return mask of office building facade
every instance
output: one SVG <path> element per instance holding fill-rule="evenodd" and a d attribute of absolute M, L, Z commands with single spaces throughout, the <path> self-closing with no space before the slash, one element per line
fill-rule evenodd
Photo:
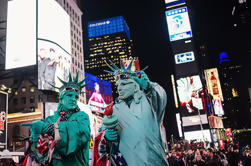
<path fill-rule="evenodd" d="M 88 55 L 85 55 L 85 68 L 86 72 L 95 75 L 100 78 L 112 83 L 113 91 L 115 90 L 115 83 L 113 75 L 109 73 L 104 72 L 103 70 L 108 69 L 105 61 L 111 60 L 118 66 L 120 66 L 120 59 L 129 59 L 132 55 L 132 44 L 129 29 L 124 18 L 121 16 L 117 16 L 119 17 L 114 17 L 101 20 L 93 21 L 88 23 L 88 35 L 89 41 L 88 45 L 89 47 L 89 51 Z"/>

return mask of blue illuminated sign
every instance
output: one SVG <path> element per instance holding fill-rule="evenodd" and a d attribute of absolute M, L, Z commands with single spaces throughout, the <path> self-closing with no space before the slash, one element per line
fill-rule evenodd
<path fill-rule="evenodd" d="M 166 8 L 169 8 L 182 5 L 185 4 L 185 0 L 165 0 Z"/>
<path fill-rule="evenodd" d="M 187 9 L 187 7 L 183 7 L 177 9 L 166 11 L 166 17 L 168 29 L 170 41 L 174 41 L 188 38 L 192 37 L 192 33 L 190 23 L 188 14 Z"/>
<path fill-rule="evenodd" d="M 85 76 L 86 78 L 85 83 L 87 84 L 86 87 L 86 96 L 87 102 L 90 107 L 92 111 L 102 113 L 104 112 L 104 108 L 113 101 L 112 92 L 112 86 L 110 82 L 103 80 L 100 79 L 100 78 L 93 75 L 85 72 Z"/>
<path fill-rule="evenodd" d="M 117 16 L 119 17 L 114 17 L 106 19 L 95 21 L 93 21 L 88 23 L 88 37 L 90 38 L 95 37 L 102 36 L 115 33 L 121 32 L 125 32 L 127 35 L 130 40 L 130 38 L 129 29 L 123 17 L 121 16 Z"/>
<path fill-rule="evenodd" d="M 194 61 L 195 60 L 194 53 L 192 52 L 185 52 L 187 53 L 176 54 L 175 57 L 175 62 L 176 64 L 180 64 Z"/>
<path fill-rule="evenodd" d="M 230 61 L 229 55 L 225 52 L 223 52 L 219 54 L 220 60 L 220 65 L 222 62 L 229 61 Z"/>

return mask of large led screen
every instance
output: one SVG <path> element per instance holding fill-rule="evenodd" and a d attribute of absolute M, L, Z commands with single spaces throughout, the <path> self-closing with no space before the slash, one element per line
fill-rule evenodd
<path fill-rule="evenodd" d="M 91 74 L 87 73 L 85 73 L 86 81 L 86 83 L 88 83 L 86 87 L 86 94 L 87 102 L 93 112 L 104 113 L 104 108 L 113 101 L 112 92 L 112 87 L 111 83 L 101 79 Z"/>
<path fill-rule="evenodd" d="M 69 54 L 59 46 L 56 44 L 48 41 L 38 40 L 38 89 L 47 90 L 58 90 L 52 86 L 61 87 L 62 84 L 57 77 L 61 78 L 63 80 L 68 81 L 68 77 L 71 63 L 71 58 Z"/>
<path fill-rule="evenodd" d="M 1 116 L 0 123 L 0 149 L 1 151 L 5 149 L 6 147 L 7 149 L 7 122 L 8 106 L 8 94 L 4 92 L 0 91 L 0 111 L 1 115 L 0 116 Z"/>
<path fill-rule="evenodd" d="M 184 136 L 185 140 L 186 140 L 190 141 L 195 140 L 199 142 L 206 141 L 212 142 L 211 135 L 210 136 L 210 132 L 207 128 L 206 130 L 201 130 L 186 132 L 184 132 Z"/>
<path fill-rule="evenodd" d="M 217 68 L 211 68 L 213 69 L 208 69 L 204 71 L 206 79 L 207 86 L 208 92 L 209 93 L 212 95 L 214 100 L 218 100 L 223 101 L 223 97 L 220 81 Z"/>
<path fill-rule="evenodd" d="M 196 111 L 204 109 L 203 108 L 202 95 L 203 91 L 202 84 L 199 75 L 194 75 L 196 76 L 191 76 L 183 78 L 176 80 L 177 85 L 177 89 L 180 105 L 183 109 L 180 109 L 183 111 L 182 114 L 191 114 Z"/>
<path fill-rule="evenodd" d="M 139 62 L 138 58 L 134 58 L 136 59 L 128 59 L 130 60 L 126 59 L 122 59 L 121 61 L 126 69 L 131 62 L 132 61 L 133 61 L 131 66 L 131 70 L 135 72 L 139 72 L 140 70 Z"/>
<path fill-rule="evenodd" d="M 195 60 L 194 53 L 192 50 L 191 52 L 187 52 L 179 54 L 176 54 L 175 57 L 175 64 L 179 64 L 191 62 Z"/>
<path fill-rule="evenodd" d="M 166 11 L 166 17 L 169 34 L 170 41 L 174 41 L 183 39 L 190 38 L 192 37 L 192 33 L 190 23 L 188 14 L 187 9 L 187 7 L 183 7 L 181 8 L 175 9 Z"/>
<path fill-rule="evenodd" d="M 71 60 L 71 45 L 70 22 L 70 17 L 66 12 L 56 1 L 50 0 L 39 0 L 38 3 L 38 64 L 38 88 L 42 90 L 57 90 L 52 86 L 61 87 L 61 82 L 56 78 L 58 77 L 65 81 L 68 81 L 68 75 L 70 70 Z"/>
<path fill-rule="evenodd" d="M 210 116 L 208 117 L 209 123 L 210 128 L 224 128 L 223 122 L 221 117 L 214 116 Z"/>
<path fill-rule="evenodd" d="M 199 117 L 199 115 L 184 117 L 182 117 L 182 124 L 184 127 L 187 126 L 191 126 L 195 125 L 206 124 L 208 123 L 207 116 L 208 115 L 205 114 L 201 115 Z"/>
<path fill-rule="evenodd" d="M 7 24 L 6 47 L 5 69 L 10 69 L 22 67 L 26 66 L 35 65 L 36 63 L 36 6 L 36 0 L 14 0 L 8 1 Z"/>

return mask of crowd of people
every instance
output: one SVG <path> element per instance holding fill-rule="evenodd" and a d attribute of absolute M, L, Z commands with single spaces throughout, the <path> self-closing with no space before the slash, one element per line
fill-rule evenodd
<path fill-rule="evenodd" d="M 184 143 L 178 142 L 180 143 L 175 144 L 169 152 L 167 152 L 166 157 L 169 163 L 169 166 L 251 166 L 251 150 L 248 145 L 242 148 L 237 145 L 231 144 L 226 145 L 224 148 L 218 149 L 220 148 L 215 148 L 207 142 L 206 143 L 200 142 L 194 143 L 196 142 L 191 142 L 190 144 L 186 142 Z"/>

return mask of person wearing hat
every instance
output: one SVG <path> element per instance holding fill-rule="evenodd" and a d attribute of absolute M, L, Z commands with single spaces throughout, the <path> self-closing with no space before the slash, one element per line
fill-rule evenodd
<path fill-rule="evenodd" d="M 85 80 L 78 82 L 78 72 L 74 82 L 70 73 L 68 82 L 59 79 L 63 85 L 60 88 L 56 87 L 60 92 L 58 108 L 53 115 L 41 120 L 28 123 L 23 123 L 22 126 L 28 126 L 31 131 L 30 141 L 31 139 L 32 144 L 28 150 L 27 155 L 25 160 L 26 164 L 33 162 L 43 165 L 51 163 L 54 166 L 89 166 L 89 152 L 90 130 L 90 125 L 89 116 L 84 112 L 80 110 L 77 104 L 77 101 L 82 88 L 87 85 L 82 85 Z"/>
<path fill-rule="evenodd" d="M 181 153 L 177 152 L 176 153 L 175 166 L 185 166 L 185 164 L 182 158 L 182 157 Z"/>
<path fill-rule="evenodd" d="M 118 91 L 119 96 L 116 100 L 113 106 L 113 114 L 118 118 L 118 130 L 106 129 L 104 137 L 109 141 L 116 141 L 119 148 L 118 148 L 125 160 L 128 166 L 168 166 L 165 153 L 164 144 L 161 132 L 161 128 L 167 99 L 165 90 L 158 84 L 150 81 L 148 77 L 144 71 L 136 72 L 131 70 L 132 62 L 125 68 L 122 62 L 121 64 L 121 68 L 117 67 L 111 60 L 109 65 L 107 62 L 108 67 L 113 71 L 105 71 L 114 75 Z"/>

